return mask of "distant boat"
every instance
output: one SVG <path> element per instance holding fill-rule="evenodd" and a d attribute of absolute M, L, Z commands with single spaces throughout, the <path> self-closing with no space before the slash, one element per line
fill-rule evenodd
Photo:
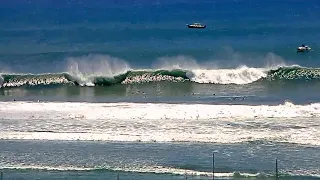
<path fill-rule="evenodd" d="M 307 52 L 311 50 L 311 48 L 310 47 L 303 44 L 301 46 L 297 47 L 297 52 Z"/>
<path fill-rule="evenodd" d="M 200 28 L 203 29 L 201 28 L 206 28 L 206 25 L 203 25 L 199 23 L 195 23 L 191 24 L 187 24 L 188 28 Z"/>

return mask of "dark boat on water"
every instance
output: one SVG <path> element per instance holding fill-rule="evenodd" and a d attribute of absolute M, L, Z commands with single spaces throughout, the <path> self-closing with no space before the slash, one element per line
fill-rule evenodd
<path fill-rule="evenodd" d="M 297 52 L 307 52 L 311 51 L 311 48 L 310 47 L 303 44 L 301 46 L 297 47 Z"/>
<path fill-rule="evenodd" d="M 194 23 L 192 24 L 187 24 L 188 28 L 200 28 L 201 29 L 206 28 L 206 25 L 202 25 L 199 23 Z"/>

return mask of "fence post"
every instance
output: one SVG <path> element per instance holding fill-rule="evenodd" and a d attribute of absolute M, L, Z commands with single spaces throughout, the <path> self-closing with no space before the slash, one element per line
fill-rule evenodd
<path fill-rule="evenodd" d="M 212 157 L 212 180 L 214 180 L 215 166 L 215 152 L 213 152 Z"/>
<path fill-rule="evenodd" d="M 276 158 L 276 170 L 275 168 L 276 172 L 276 180 L 278 180 L 278 160 Z"/>

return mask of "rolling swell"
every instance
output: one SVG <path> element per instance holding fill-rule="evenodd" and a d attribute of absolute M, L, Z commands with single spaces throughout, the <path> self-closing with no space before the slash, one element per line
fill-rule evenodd
<path fill-rule="evenodd" d="M 61 85 L 68 85 L 91 86 L 109 86 L 119 84 L 125 84 L 142 83 L 162 81 L 180 82 L 183 81 L 188 80 L 187 73 L 187 71 L 181 70 L 168 70 L 146 71 L 140 70 L 142 71 L 127 71 L 126 73 L 117 75 L 112 77 L 95 76 L 87 77 L 79 77 L 73 76 L 68 73 L 63 73 L 41 74 L 2 74 L 0 77 L 0 87 L 15 87 L 26 86 Z"/>
<path fill-rule="evenodd" d="M 67 85 L 90 86 L 109 86 L 119 84 L 126 84 L 143 83 L 164 81 L 173 82 L 179 82 L 190 81 L 198 83 L 223 84 L 248 84 L 256 82 L 271 82 L 296 81 L 301 82 L 316 81 L 320 80 L 320 68 L 285 67 L 280 67 L 280 68 L 272 70 L 252 68 L 243 69 L 205 70 L 183 70 L 179 69 L 175 70 L 147 70 L 127 71 L 126 73 L 117 75 L 112 77 L 97 76 L 81 77 L 74 76 L 68 73 L 35 74 L 2 74 L 0 77 L 0 87 L 40 86 L 47 85 Z M 202 81 L 203 76 L 208 80 L 206 81 Z"/>
<path fill-rule="evenodd" d="M 320 80 L 320 68 L 310 68 L 292 67 L 281 67 L 275 70 L 271 70 L 269 71 L 267 77 L 264 79 L 271 81 L 290 81 L 294 80 L 295 81 L 303 81 Z"/>

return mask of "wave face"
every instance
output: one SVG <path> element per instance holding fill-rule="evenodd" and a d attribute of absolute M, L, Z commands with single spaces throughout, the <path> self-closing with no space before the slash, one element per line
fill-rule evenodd
<path fill-rule="evenodd" d="M 69 84 L 69 85 L 92 86 L 107 86 L 119 84 L 126 84 L 143 83 L 164 81 L 173 82 L 182 82 L 189 81 L 198 83 L 221 84 L 247 84 L 266 81 L 270 82 L 285 81 L 296 81 L 305 82 L 315 80 L 320 80 L 320 69 L 316 68 L 288 67 L 281 67 L 274 70 L 270 70 L 262 68 L 249 68 L 244 66 L 236 69 L 197 70 L 185 70 L 181 69 L 167 70 L 129 70 L 124 73 L 108 77 L 100 75 L 96 76 L 89 76 L 85 78 L 74 75 L 70 73 L 35 74 L 2 74 L 0 77 L 0 87 L 7 87 L 33 86 L 42 85 L 58 85 L 56 84 L 64 85 Z"/>
<path fill-rule="evenodd" d="M 320 69 L 318 68 L 310 68 L 292 67 L 282 67 L 275 70 L 270 70 L 266 79 L 273 81 L 278 80 L 291 80 L 302 81 L 319 80 L 320 78 Z"/>
<path fill-rule="evenodd" d="M 80 78 L 77 76 L 73 76 L 68 73 L 46 74 L 2 74 L 0 84 L 1 82 L 1 87 L 13 87 L 26 86 L 49 85 L 54 85 L 59 84 L 63 85 L 68 84 L 72 85 L 89 86 L 107 86 L 119 84 L 125 84 L 142 83 L 162 81 L 181 82 L 189 79 L 187 76 L 187 71 L 181 70 L 166 70 L 146 71 L 140 70 L 142 71 L 127 71 L 126 73 L 113 76 L 114 77 L 92 76 L 86 77 L 86 79 Z"/>

